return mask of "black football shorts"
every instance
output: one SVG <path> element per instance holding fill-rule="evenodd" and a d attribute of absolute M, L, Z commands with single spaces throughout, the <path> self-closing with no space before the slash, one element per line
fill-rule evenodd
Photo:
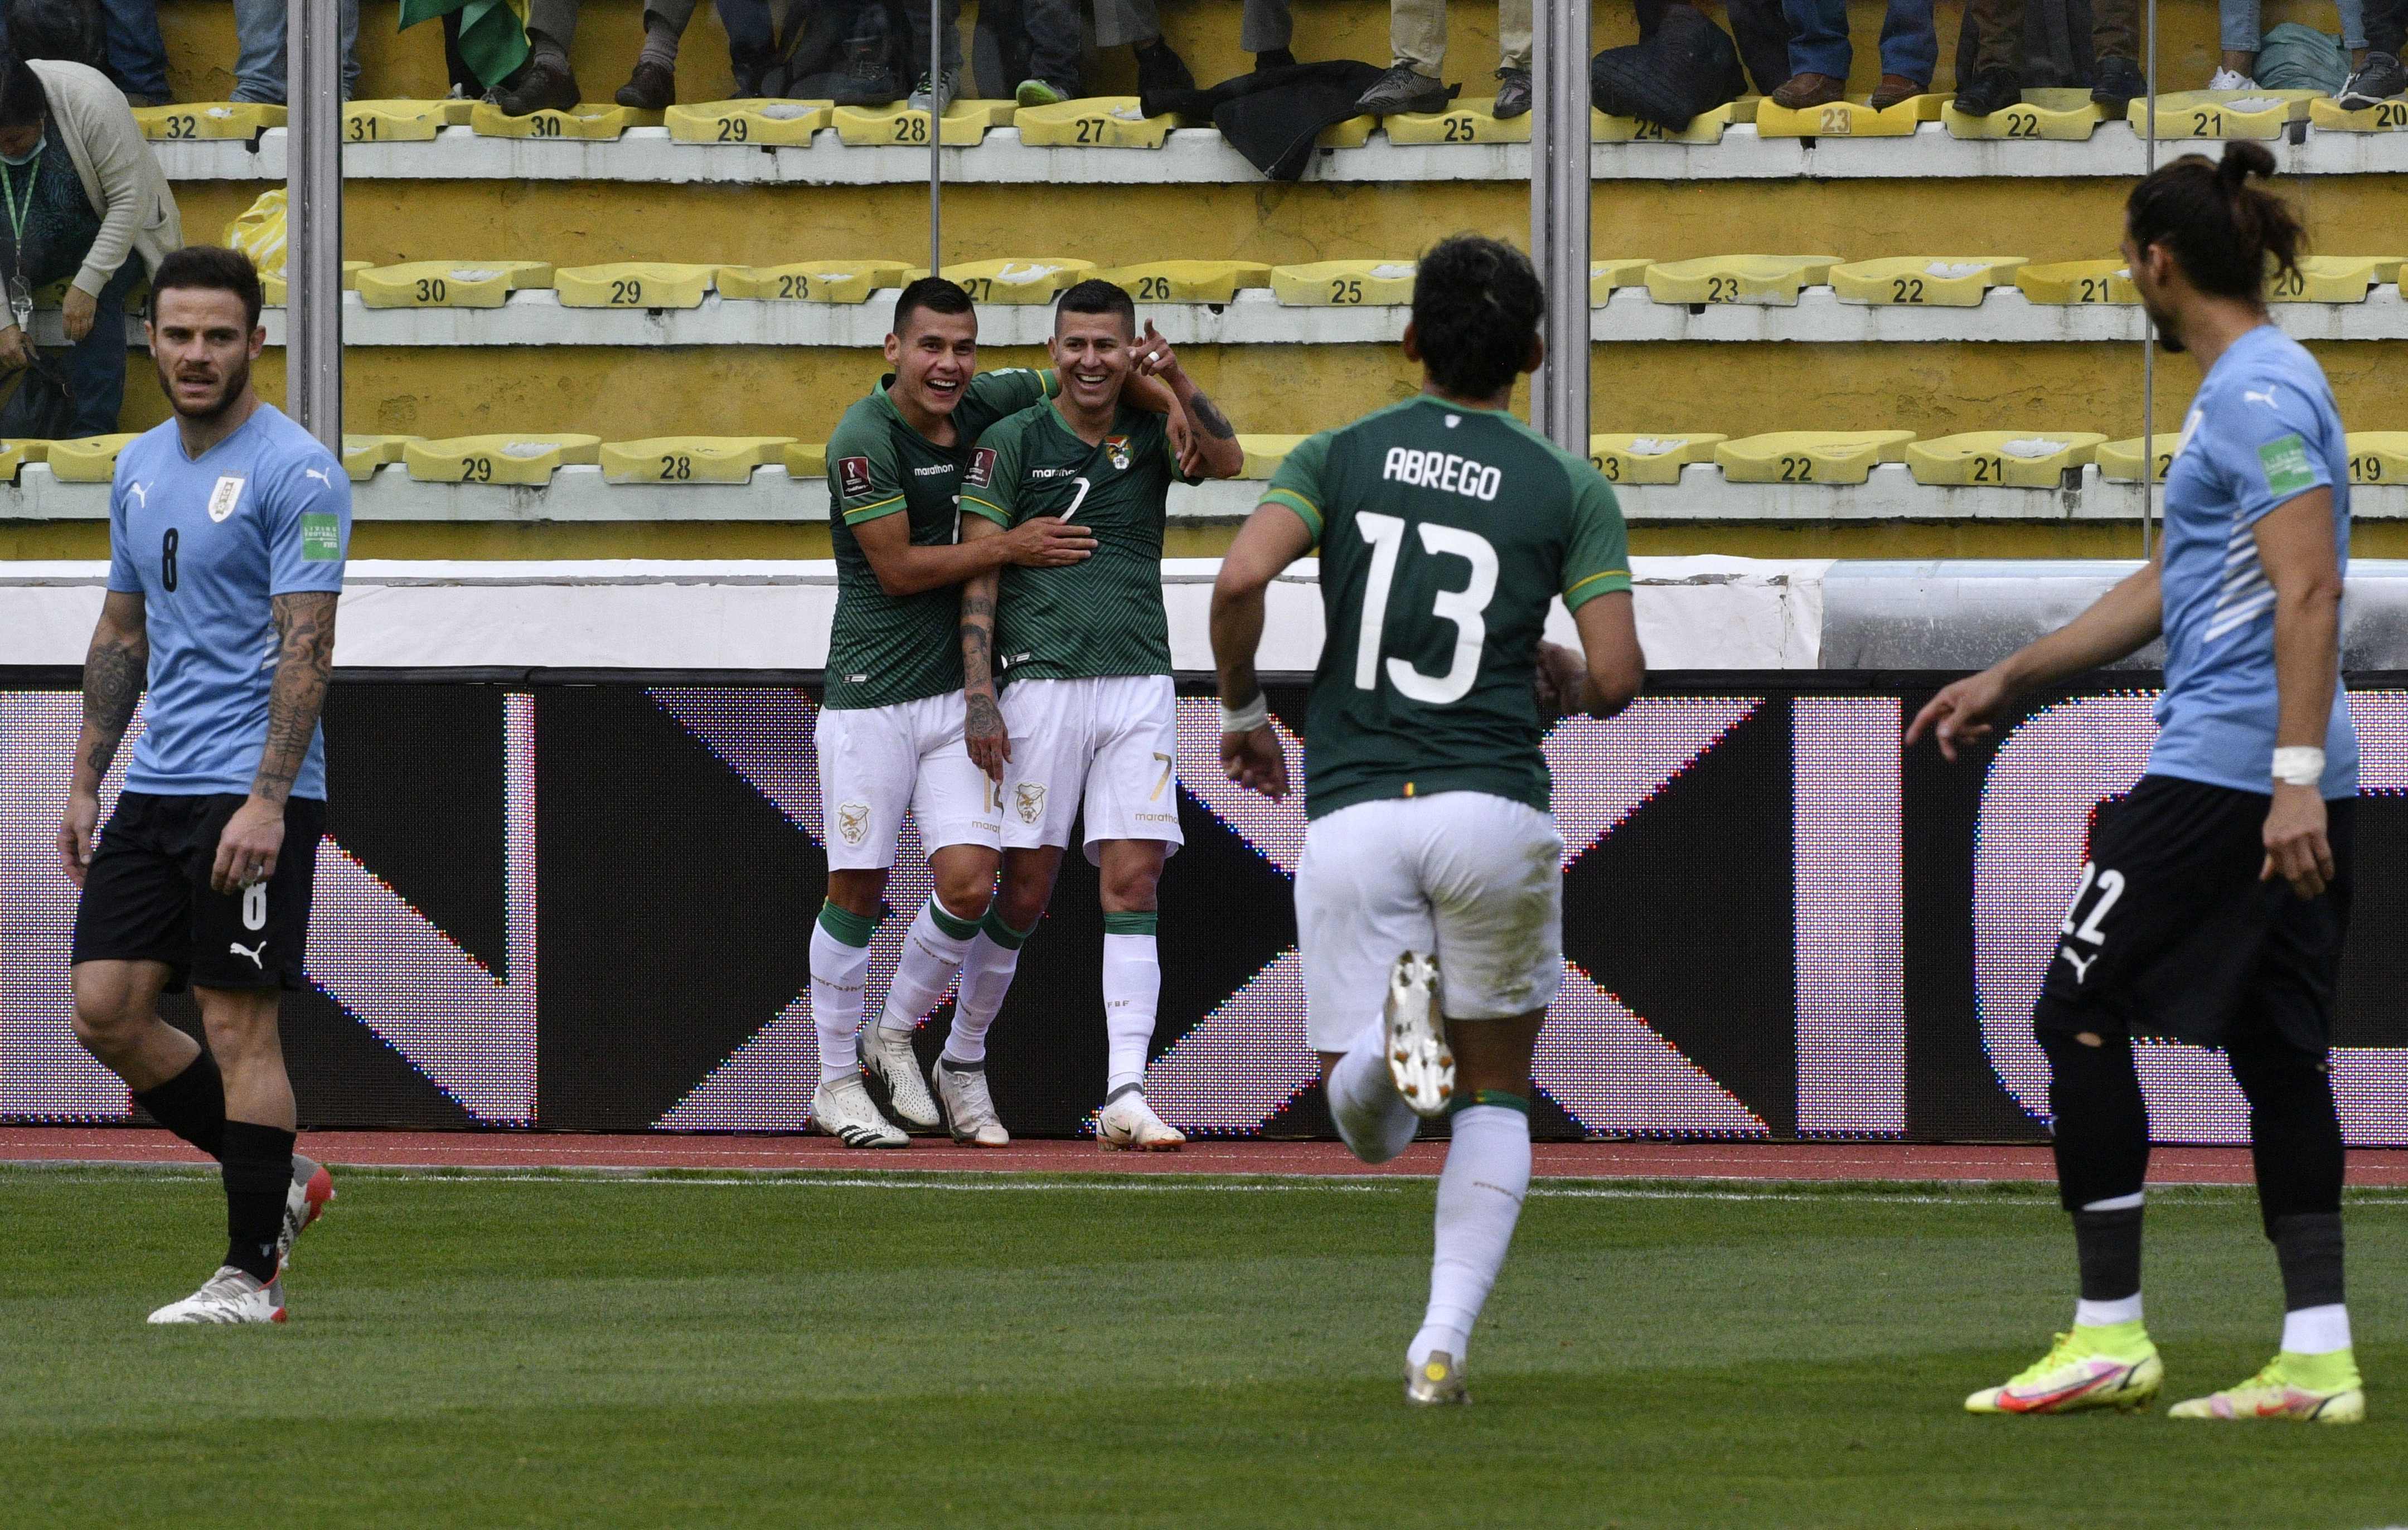
<path fill-rule="evenodd" d="M 121 794 L 88 867 L 74 922 L 71 961 L 157 961 L 171 968 L 166 992 L 180 992 L 189 986 L 234 990 L 302 989 L 317 849 L 323 833 L 324 802 L 295 797 L 285 804 L 285 836 L 270 879 L 227 895 L 211 891 L 210 879 L 220 840 L 227 822 L 246 799 L 240 795 L 159 795 L 128 791 Z"/>

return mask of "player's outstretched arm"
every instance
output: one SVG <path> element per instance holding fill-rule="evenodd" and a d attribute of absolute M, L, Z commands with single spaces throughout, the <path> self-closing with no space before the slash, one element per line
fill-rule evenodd
<path fill-rule="evenodd" d="M 2128 656 L 2159 636 L 2163 621 L 2159 564 L 2154 560 L 2120 582 L 2072 622 L 1984 671 L 1945 687 L 1920 710 L 1906 732 L 1909 746 L 1931 733 L 1946 760 L 1955 761 L 1960 745 L 1971 746 L 1991 736 L 2000 714 L 2020 694 Z"/>
<path fill-rule="evenodd" d="M 83 720 L 72 768 L 69 795 L 58 839 L 64 870 L 79 887 L 91 859 L 98 824 L 98 793 L 146 686 L 149 651 L 145 598 L 141 593 L 112 590 L 107 593 L 83 671 Z"/>
<path fill-rule="evenodd" d="M 1090 528 L 1052 517 L 1035 517 L 1008 532 L 974 513 L 963 515 L 964 540 L 956 544 L 915 545 L 910 539 L 909 515 L 897 513 L 863 522 L 851 528 L 884 593 L 897 598 L 958 584 L 1008 565 L 1047 567 L 1064 566 L 1085 560 L 1094 551 L 1095 537 Z M 974 523 L 987 525 L 993 534 L 971 540 L 968 528 Z"/>
<path fill-rule="evenodd" d="M 2275 593 L 2273 639 L 2278 703 L 2277 773 L 2265 828 L 2263 879 L 2284 878 L 2302 898 L 2319 896 L 2334 873 L 2320 779 L 2339 665 L 2339 622 L 2344 586 L 2334 536 L 2330 488 L 2319 487 L 2288 501 L 2259 519 L 2253 527 L 2259 561 Z M 2281 756 L 2284 750 L 2311 751 L 2308 755 Z"/>
<path fill-rule="evenodd" d="M 308 753 L 317 728 L 330 678 L 338 595 L 333 591 L 299 591 L 273 596 L 270 608 L 278 640 L 277 661 L 271 684 L 267 733 L 249 797 L 228 821 L 217 851 L 210 879 L 213 890 L 224 894 L 273 877 L 283 839 L 285 805 Z"/>
<path fill-rule="evenodd" d="M 1210 624 L 1223 714 L 1222 761 L 1228 779 L 1277 799 L 1289 790 L 1284 752 L 1269 722 L 1255 665 L 1265 623 L 1268 588 L 1279 575 L 1312 548 L 1313 533 L 1288 505 L 1276 500 L 1259 505 L 1232 543 L 1217 576 L 1211 602 Z"/>
<path fill-rule="evenodd" d="M 1173 350 L 1149 321 L 1136 344 L 1136 377 L 1157 379 L 1168 387 L 1189 423 L 1193 438 L 1189 445 L 1197 477 L 1233 479 L 1243 469 L 1244 454 L 1234 426 L 1212 400 L 1185 373 Z M 1187 451 L 1181 456 L 1182 468 L 1191 468 Z"/>
<path fill-rule="evenodd" d="M 959 631 L 964 667 L 967 748 L 974 763 L 998 784 L 1004 780 L 1004 767 L 1011 758 L 1010 739 L 999 708 L 994 679 L 994 639 L 999 575 L 991 569 L 968 579 L 962 588 Z M 964 515 L 962 535 L 968 544 L 998 541 L 1007 535 L 1001 526 L 978 515 Z"/>

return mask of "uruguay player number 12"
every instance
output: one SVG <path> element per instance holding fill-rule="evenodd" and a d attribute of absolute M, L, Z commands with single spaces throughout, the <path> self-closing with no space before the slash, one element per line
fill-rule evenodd
<path fill-rule="evenodd" d="M 1406 698 L 1430 705 L 1450 705 L 1467 695 L 1475 682 L 1485 640 L 1484 610 L 1494 593 L 1500 565 L 1492 545 L 1476 532 L 1424 522 L 1417 528 L 1424 550 L 1431 554 L 1459 556 L 1470 565 L 1471 579 L 1466 589 L 1437 593 L 1431 613 L 1456 627 L 1456 642 L 1450 667 L 1442 677 L 1427 676 L 1399 657 L 1387 660 L 1386 678 Z M 1381 671 L 1379 663 L 1385 611 L 1407 524 L 1402 518 L 1366 511 L 1354 517 L 1362 536 L 1373 549 L 1357 651 L 1354 682 L 1359 690 L 1376 690 Z"/>

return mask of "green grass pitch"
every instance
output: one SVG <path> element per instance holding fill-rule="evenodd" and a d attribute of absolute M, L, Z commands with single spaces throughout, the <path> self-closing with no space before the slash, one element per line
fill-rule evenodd
<path fill-rule="evenodd" d="M 0 1171 L 0 1521 L 13 1527 L 250 1523 L 269 1525 L 1853 1526 L 2376 1526 L 2408 1522 L 2408 1196 L 2369 1194 L 2353 1202 L 2351 1291 L 2372 1419 L 2359 1428 L 2171 1423 L 2163 1415 L 1974 1420 L 1959 1399 L 2033 1359 L 2070 1315 L 2071 1253 L 2061 1217 L 2042 1188 L 1879 1190 L 1541 1183 L 1470 1355 L 1471 1408 L 1412 1412 L 1399 1402 L 1401 1354 L 1424 1299 L 1432 1187 L 1427 1181 L 535 1179 L 341 1174 L 339 1201 L 299 1247 L 282 1330 L 149 1330 L 142 1317 L 206 1275 L 222 1221 L 213 1176 L 29 1169 Z M 2245 1192 L 2160 1194 L 2150 1207 L 2149 1310 L 2175 1398 L 2240 1380 L 2272 1352 L 2279 1317 L 2274 1265 Z"/>

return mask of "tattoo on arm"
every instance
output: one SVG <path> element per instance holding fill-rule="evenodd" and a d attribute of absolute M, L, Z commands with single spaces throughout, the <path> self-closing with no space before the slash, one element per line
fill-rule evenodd
<path fill-rule="evenodd" d="M 1216 439 L 1233 439 L 1237 436 L 1234 426 L 1203 391 L 1198 389 L 1193 392 L 1186 403 L 1186 409 L 1195 424 L 1207 435 Z"/>
<path fill-rule="evenodd" d="M 330 592 L 310 592 L 274 597 L 271 607 L 279 640 L 278 661 L 271 687 L 269 724 L 262 757 L 251 789 L 253 795 L 279 805 L 288 798 L 314 737 L 329 679 L 337 596 Z"/>
<path fill-rule="evenodd" d="M 993 679 L 993 642 L 996 604 L 996 579 L 991 574 L 971 580 L 964 589 L 960 627 L 966 690 L 992 692 Z"/>
<path fill-rule="evenodd" d="M 86 750 L 82 762 L 95 780 L 107 774 L 145 688 L 147 674 L 147 636 L 129 636 L 104 624 L 88 653 L 83 679 L 83 701 Z"/>

